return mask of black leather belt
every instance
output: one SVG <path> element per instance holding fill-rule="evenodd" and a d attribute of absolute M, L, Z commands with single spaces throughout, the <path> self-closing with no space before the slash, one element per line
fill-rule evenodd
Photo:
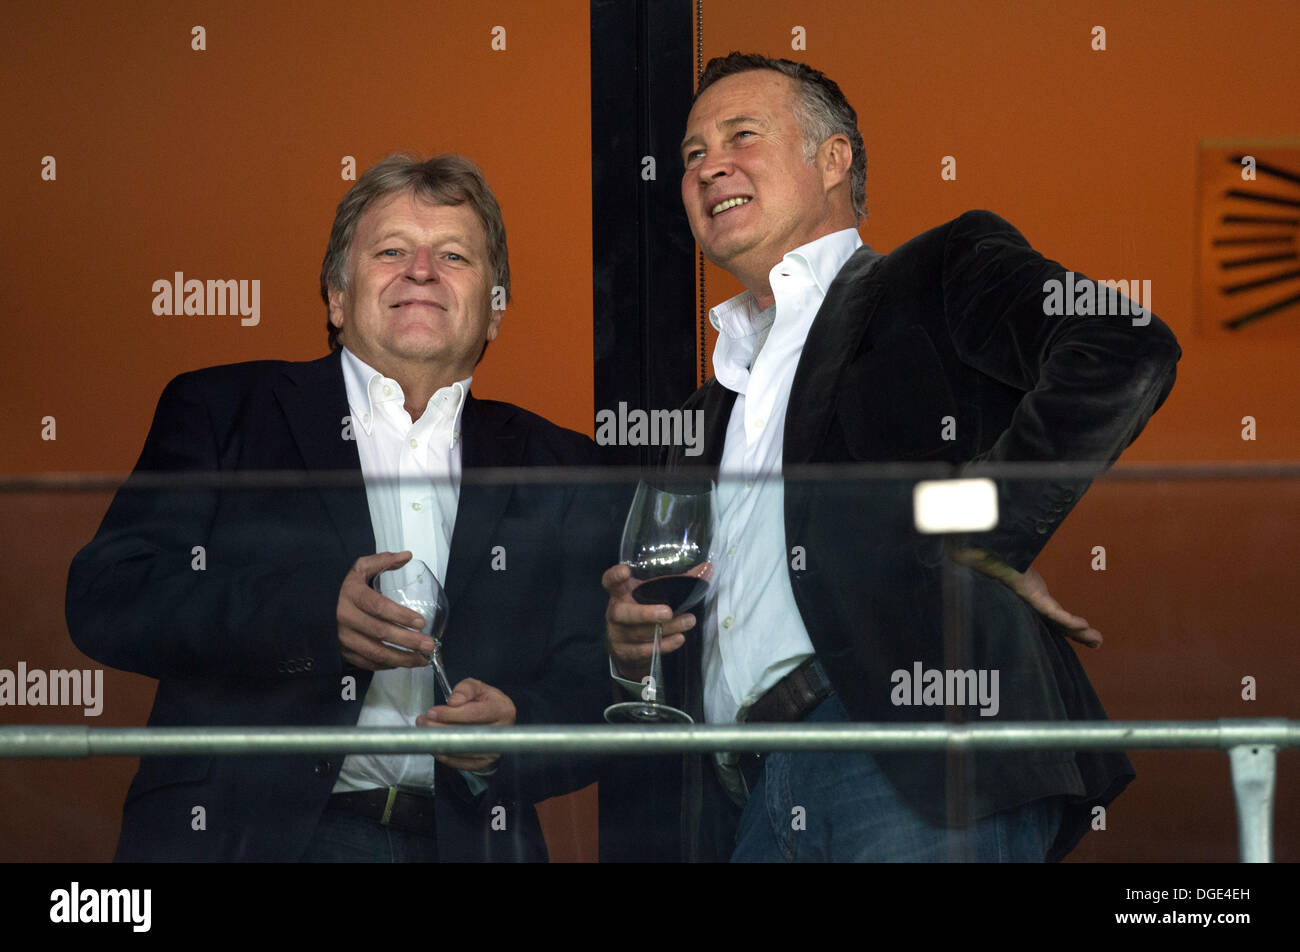
<path fill-rule="evenodd" d="M 812 656 L 767 691 L 750 707 L 740 712 L 739 720 L 746 723 L 765 722 L 800 722 L 835 692 L 820 662 Z M 767 752 L 748 752 L 740 755 L 738 766 L 744 778 L 746 791 L 752 791 L 761 777 Z"/>
<path fill-rule="evenodd" d="M 432 795 L 385 787 L 363 791 L 331 794 L 328 803 L 329 807 L 348 811 L 374 820 L 381 825 L 412 832 L 432 834 L 436 833 L 435 799 Z"/>
<path fill-rule="evenodd" d="M 740 720 L 747 723 L 768 722 L 796 722 L 802 720 L 835 691 L 821 665 L 814 655 L 784 677 L 765 693 L 751 706 L 741 712 Z"/>

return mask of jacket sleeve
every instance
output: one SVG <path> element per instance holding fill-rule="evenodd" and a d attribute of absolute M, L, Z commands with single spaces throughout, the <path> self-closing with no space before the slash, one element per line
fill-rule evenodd
<path fill-rule="evenodd" d="M 945 320 L 960 359 L 971 368 L 1024 393 L 1008 426 L 975 463 L 1081 463 L 1103 470 L 1133 441 L 1170 392 L 1181 351 L 1170 329 L 1154 313 L 1066 316 L 1049 306 L 1050 281 L 1060 281 L 1060 303 L 1070 285 L 1097 300 L 1105 288 L 1081 275 L 1067 275 L 1066 269 L 1036 252 L 1012 225 L 990 212 L 965 213 L 951 225 L 944 252 L 943 285 Z M 972 540 L 1023 572 L 1090 483 L 1090 476 L 1073 474 L 1052 479 L 1039 478 L 999 478 L 1000 520 L 996 530 Z"/>
<path fill-rule="evenodd" d="M 232 424 L 217 422 L 213 400 L 200 373 L 179 376 L 165 388 L 136 470 L 115 497 L 95 538 L 72 560 L 66 596 L 66 615 L 72 639 L 83 652 L 104 664 L 159 679 L 276 678 L 316 675 L 342 668 L 335 616 L 338 590 L 350 564 L 324 525 L 298 525 L 286 518 L 269 525 L 258 516 L 289 507 L 283 490 L 221 490 L 213 480 L 224 469 L 222 445 L 228 444 Z"/>

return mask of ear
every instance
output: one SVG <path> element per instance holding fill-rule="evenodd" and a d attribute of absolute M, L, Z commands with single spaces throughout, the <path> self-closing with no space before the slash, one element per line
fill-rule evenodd
<path fill-rule="evenodd" d="M 490 312 L 489 322 L 486 331 L 486 340 L 489 342 L 493 341 L 498 337 L 500 325 L 505 313 L 505 309 L 498 309 L 492 308 Z"/>
<path fill-rule="evenodd" d="M 840 132 L 829 137 L 819 146 L 817 166 L 822 171 L 824 183 L 827 190 L 847 180 L 852 163 L 852 148 L 848 137 Z"/>
<path fill-rule="evenodd" d="M 328 319 L 334 327 L 342 329 L 344 325 L 344 317 L 343 313 L 345 298 L 345 292 L 339 289 L 332 288 L 328 292 L 329 303 L 328 312 Z"/>

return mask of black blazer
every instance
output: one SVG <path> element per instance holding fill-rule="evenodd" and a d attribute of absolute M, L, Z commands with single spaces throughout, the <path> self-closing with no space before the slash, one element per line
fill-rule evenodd
<path fill-rule="evenodd" d="M 356 443 L 346 435 L 349 410 L 337 353 L 312 363 L 256 362 L 212 368 L 178 376 L 164 391 L 134 476 L 117 494 L 94 540 L 73 560 L 66 607 L 70 632 L 78 647 L 99 662 L 159 679 L 150 726 L 355 725 L 371 674 L 343 663 L 337 643 L 336 604 L 342 579 L 356 559 L 376 549 L 361 481 L 285 488 L 143 488 L 152 474 L 272 471 L 360 472 Z M 598 462 L 594 443 L 518 407 L 467 397 L 462 419 L 463 480 L 445 584 L 451 608 L 443 652 L 451 680 L 475 676 L 510 695 L 520 724 L 590 721 L 608 696 L 602 625 L 605 597 L 598 579 L 617 553 L 613 514 L 592 508 L 575 486 L 474 484 L 477 468 L 591 465 Z M 308 843 L 342 765 L 340 756 L 145 757 L 127 795 L 118 860 L 297 860 Z M 532 804 L 593 781 L 591 765 L 577 759 L 507 755 L 484 793 L 472 798 L 459 773 L 437 766 L 439 850 L 442 860 L 545 859 L 546 852 Z M 506 830 L 492 829 L 493 807 L 506 806 Z"/>
<path fill-rule="evenodd" d="M 924 233 L 885 256 L 863 247 L 841 268 L 813 322 L 792 384 L 784 436 L 786 543 L 804 554 L 787 562 L 796 603 L 813 644 L 852 718 L 870 722 L 942 721 L 945 708 L 892 704 L 892 671 L 948 667 L 999 671 L 1000 709 L 996 717 L 981 717 L 974 706 L 963 710 L 968 722 L 1105 718 L 1105 714 L 1071 646 L 1006 587 L 972 570 L 958 570 L 970 605 L 965 657 L 955 664 L 943 653 L 942 541 L 913 530 L 910 481 L 814 481 L 797 477 L 800 465 L 826 463 L 1092 462 L 1099 471 L 1132 442 L 1172 388 L 1180 350 L 1170 330 L 1155 316 L 1143 327 L 1128 317 L 1046 317 L 1043 285 L 1066 270 L 1035 252 L 1016 229 L 993 213 L 977 210 Z M 975 756 L 967 766 L 966 797 L 959 812 L 972 820 L 1046 796 L 1063 795 L 1070 805 L 1051 859 L 1064 855 L 1086 831 L 1093 805 L 1109 803 L 1135 774 L 1121 753 L 1042 751 Z M 994 531 L 968 540 L 999 555 L 1018 571 L 1026 569 L 1088 486 L 1088 479 L 999 480 L 1000 521 Z M 877 755 L 889 778 L 916 809 L 935 822 L 954 822 L 945 797 L 944 754 Z M 685 405 L 705 412 L 704 460 L 717 467 L 735 394 L 710 379 Z M 686 855 L 700 855 L 699 800 L 688 783 L 681 812 Z M 682 671 L 689 705 L 699 705 L 699 658 L 688 657 Z M 673 467 L 696 463 L 676 449 L 668 459 Z M 687 775 L 701 781 L 698 765 L 689 765 Z"/>

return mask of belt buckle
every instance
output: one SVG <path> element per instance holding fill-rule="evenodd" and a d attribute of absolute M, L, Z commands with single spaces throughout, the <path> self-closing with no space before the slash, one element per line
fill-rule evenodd
<path fill-rule="evenodd" d="M 748 791 L 743 772 L 740 767 L 738 762 L 730 762 L 722 761 L 715 757 L 711 757 L 715 768 L 715 773 L 722 788 L 727 797 L 737 808 L 744 809 L 748 800 Z"/>
<path fill-rule="evenodd" d="M 378 823 L 383 826 L 388 826 L 390 822 L 395 805 L 398 793 L 398 789 L 392 785 L 387 788 L 387 799 Z"/>

